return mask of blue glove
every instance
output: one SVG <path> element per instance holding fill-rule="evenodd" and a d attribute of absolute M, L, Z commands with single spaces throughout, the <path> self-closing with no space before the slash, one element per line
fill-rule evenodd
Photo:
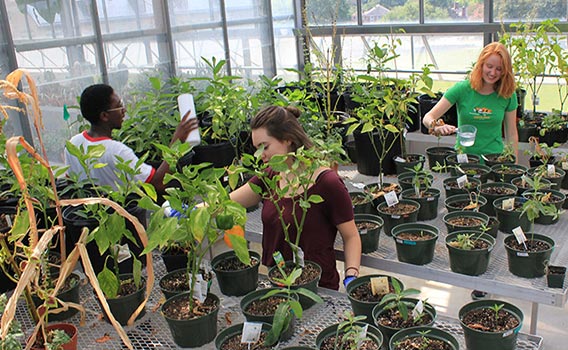
<path fill-rule="evenodd" d="M 346 286 L 352 281 L 358 277 L 354 276 L 346 276 L 343 281 L 344 287 L 348 287 Z"/>

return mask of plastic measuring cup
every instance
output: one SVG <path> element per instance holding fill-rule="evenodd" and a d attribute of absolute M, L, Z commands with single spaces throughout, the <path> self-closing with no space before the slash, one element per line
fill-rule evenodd
<path fill-rule="evenodd" d="M 463 125 L 458 128 L 457 132 L 460 145 L 464 146 L 465 147 L 469 147 L 474 146 L 477 129 L 475 126 L 471 125 Z"/>

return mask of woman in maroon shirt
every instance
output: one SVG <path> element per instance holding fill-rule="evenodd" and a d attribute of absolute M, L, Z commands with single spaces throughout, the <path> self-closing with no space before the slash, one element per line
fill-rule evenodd
<path fill-rule="evenodd" d="M 335 171 L 326 167 L 320 167 L 314 174 L 315 183 L 307 190 L 312 194 L 318 194 L 323 198 L 323 202 L 311 205 L 307 212 L 306 218 L 299 245 L 303 251 L 305 259 L 318 263 L 322 268 L 322 275 L 319 285 L 331 289 L 339 289 L 339 276 L 335 263 L 334 242 L 338 230 L 343 238 L 345 257 L 345 285 L 358 275 L 361 255 L 361 241 L 355 224 L 351 200 L 346 187 Z M 255 147 L 263 147 L 262 160 L 267 163 L 272 156 L 293 152 L 301 147 L 309 148 L 314 146 L 297 120 L 301 112 L 295 107 L 272 106 L 263 109 L 251 120 L 252 138 Z M 254 192 L 248 183 L 231 193 L 231 198 L 247 208 L 263 201 L 262 215 L 263 229 L 262 245 L 263 249 L 262 263 L 268 266 L 274 265 L 272 253 L 279 250 L 287 261 L 292 259 L 292 250 L 284 239 L 284 234 L 274 202 Z M 291 209 L 286 203 L 291 203 L 291 199 L 285 197 L 278 200 L 279 206 L 286 208 L 284 215 L 286 222 L 292 223 Z M 260 179 L 253 177 L 250 182 L 261 187 L 264 196 L 271 195 Z M 296 234 L 295 226 L 291 224 L 288 229 L 293 242 Z M 270 169 L 269 176 L 277 175 Z"/>

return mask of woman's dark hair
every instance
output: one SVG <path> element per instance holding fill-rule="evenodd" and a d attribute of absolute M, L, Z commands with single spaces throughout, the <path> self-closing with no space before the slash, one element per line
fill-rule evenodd
<path fill-rule="evenodd" d="M 291 141 L 291 151 L 295 151 L 301 147 L 310 148 L 314 145 L 298 121 L 301 112 L 298 108 L 291 106 L 286 107 L 276 106 L 270 106 L 262 109 L 251 121 L 250 125 L 252 130 L 261 128 L 265 128 L 269 136 L 273 137 L 280 141 Z"/>
<path fill-rule="evenodd" d="M 111 96 L 113 95 L 114 91 L 111 86 L 104 84 L 96 84 L 85 88 L 80 97 L 80 107 L 82 116 L 90 122 L 90 123 L 95 125 L 99 123 L 101 113 L 111 108 Z"/>

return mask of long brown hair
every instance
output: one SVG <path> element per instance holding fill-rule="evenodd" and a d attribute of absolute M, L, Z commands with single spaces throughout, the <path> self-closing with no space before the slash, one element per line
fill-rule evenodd
<path fill-rule="evenodd" d="M 494 54 L 498 55 L 501 58 L 503 69 L 501 78 L 495 83 L 495 91 L 501 96 L 505 98 L 510 98 L 514 92 L 516 87 L 513 74 L 511 57 L 505 46 L 502 43 L 494 42 L 485 46 L 481 52 L 477 61 L 470 75 L 470 83 L 473 89 L 477 91 L 480 91 L 483 85 L 483 79 L 482 75 L 483 71 L 483 66 L 489 57 Z"/>
<path fill-rule="evenodd" d="M 251 121 L 250 125 L 252 130 L 262 128 L 266 128 L 268 135 L 273 137 L 280 141 L 291 141 L 291 151 L 295 151 L 302 146 L 309 148 L 313 146 L 313 142 L 309 138 L 300 124 L 298 120 L 301 111 L 297 108 L 292 106 L 285 107 L 277 106 L 269 106 L 262 109 Z"/>

